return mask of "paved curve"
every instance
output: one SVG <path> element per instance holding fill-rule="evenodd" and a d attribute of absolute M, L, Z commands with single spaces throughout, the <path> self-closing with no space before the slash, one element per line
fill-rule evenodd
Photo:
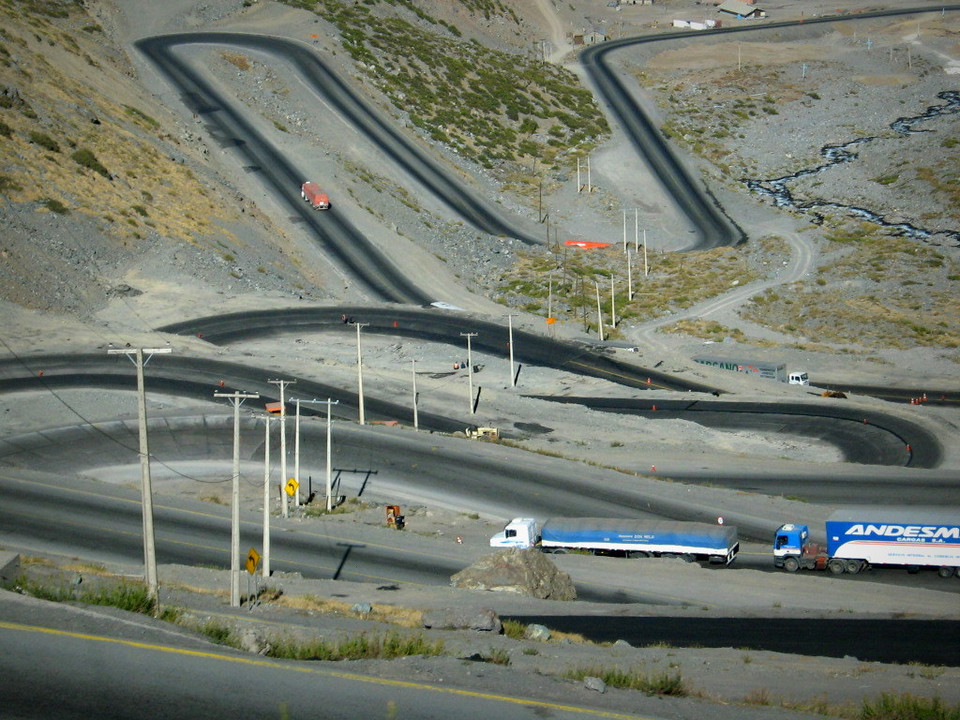
<path fill-rule="evenodd" d="M 836 402 L 809 404 L 711 402 L 702 398 L 658 403 L 659 413 L 670 408 L 673 416 L 711 426 L 748 428 L 747 417 L 756 429 L 769 428 L 771 416 L 777 416 L 781 422 L 777 430 L 790 432 L 799 427 L 799 434 L 819 437 L 840 447 L 849 461 L 927 468 L 937 467 L 943 460 L 943 448 L 936 436 L 920 426 L 881 412 L 854 412 Z M 197 335 L 219 345 L 246 339 L 303 332 L 320 332 L 341 326 L 344 313 L 368 324 L 364 332 L 411 337 L 462 346 L 461 331 L 479 332 L 472 345 L 476 350 L 500 357 L 507 355 L 509 343 L 507 331 L 500 325 L 459 315 L 403 308 L 328 307 L 242 313 L 191 320 L 159 328 L 163 332 Z M 709 386 L 680 379 L 658 371 L 615 360 L 592 350 L 586 345 L 559 341 L 514 329 L 514 354 L 517 361 L 603 379 L 632 388 L 651 388 L 710 393 L 717 392 Z M 569 401 L 620 412 L 650 411 L 650 401 L 606 399 L 598 402 L 583 398 Z"/>
<path fill-rule="evenodd" d="M 796 404 L 780 405 L 694 399 L 658 401 L 654 412 L 651 401 L 634 399 L 546 398 L 556 401 L 605 406 L 607 410 L 680 418 L 709 425 L 746 427 L 766 433 L 801 432 L 837 446 L 848 458 L 868 464 L 935 468 L 942 459 L 942 448 L 938 440 L 923 428 L 910 422 L 878 412 L 852 412 L 842 403 L 829 406 Z M 0 392 L 54 392 L 60 388 L 94 387 L 133 390 L 133 367 L 122 358 L 91 354 L 32 357 L 28 369 L 16 361 L 0 361 Z M 221 384 L 259 393 L 265 402 L 276 399 L 276 387 L 267 383 L 270 372 L 263 368 L 172 354 L 153 364 L 145 379 L 149 391 L 209 401 Z M 310 397 L 331 398 L 341 402 L 334 409 L 335 416 L 355 421 L 358 414 L 355 393 L 300 377 L 297 381 L 298 392 Z M 394 420 L 409 422 L 410 409 L 407 405 L 369 397 L 365 399 L 365 412 L 370 420 Z M 471 417 L 453 418 L 420 411 L 419 420 L 422 429 L 450 433 L 472 424 Z M 27 449 L 45 454 L 50 437 L 42 434 L 43 442 L 6 439 L 0 456 L 20 453 Z M 739 473 L 718 484 L 737 486 Z M 303 408 L 303 414 L 316 414 L 320 411 Z M 908 444 L 913 452 L 904 451 Z"/>
<path fill-rule="evenodd" d="M 697 183 L 617 77 L 619 71 L 608 62 L 608 55 L 622 49 L 639 45 L 675 40 L 692 41 L 711 36 L 803 27 L 855 20 L 923 13 L 939 10 L 958 10 L 960 5 L 945 5 L 864 12 L 853 15 L 822 16 L 801 21 L 766 22 L 735 27 L 658 34 L 607 41 L 584 50 L 580 56 L 581 63 L 597 90 L 608 104 L 617 121 L 667 191 L 694 226 L 699 240 L 690 249 L 706 249 L 723 245 L 734 245 L 745 239 L 745 234 L 725 213 L 713 196 Z"/>

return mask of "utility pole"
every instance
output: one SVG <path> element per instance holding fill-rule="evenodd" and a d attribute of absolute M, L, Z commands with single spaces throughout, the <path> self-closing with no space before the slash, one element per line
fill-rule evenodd
<path fill-rule="evenodd" d="M 638 210 L 639 209 L 635 208 L 635 252 L 639 252 L 639 239 Z"/>
<path fill-rule="evenodd" d="M 623 251 L 626 252 L 627 250 L 627 214 L 625 208 L 623 211 L 623 230 L 622 237 Z"/>
<path fill-rule="evenodd" d="M 418 421 L 418 396 L 416 380 L 416 360 L 412 358 L 412 389 L 413 411 L 413 421 L 415 430 L 419 430 Z"/>
<path fill-rule="evenodd" d="M 460 333 L 460 335 L 467 338 L 468 360 L 467 362 L 468 366 L 468 377 L 469 399 L 470 412 L 474 415 L 473 380 L 472 382 L 473 369 L 472 356 L 471 341 L 472 337 L 476 337 L 479 333 L 471 333 Z"/>
<path fill-rule="evenodd" d="M 611 273 L 611 307 L 612 305 L 611 314 L 611 324 L 614 329 L 617 325 L 616 311 L 615 313 L 615 281 L 613 273 Z"/>
<path fill-rule="evenodd" d="M 286 461 L 285 404 L 285 387 L 290 384 L 295 384 L 295 381 L 285 380 L 267 380 L 272 384 L 278 385 L 280 389 L 280 423 L 281 455 L 281 481 L 280 486 L 281 490 L 282 512 L 282 516 L 286 519 L 289 515 L 289 510 L 287 496 L 284 487 L 287 481 Z"/>
<path fill-rule="evenodd" d="M 258 399 L 260 394 L 249 394 L 236 391 L 232 393 L 215 392 L 213 397 L 225 397 L 231 399 L 234 411 L 233 448 L 232 501 L 231 506 L 232 510 L 231 519 L 231 581 L 230 596 L 231 607 L 240 607 L 240 559 L 239 500 L 240 458 L 240 420 L 239 411 L 244 399 Z"/>
<path fill-rule="evenodd" d="M 358 400 L 359 424 L 364 426 L 365 422 L 364 399 L 363 384 L 361 347 L 360 332 L 362 327 L 366 327 L 369 323 L 360 324 L 356 322 L 357 340 L 357 362 L 358 384 Z"/>
<path fill-rule="evenodd" d="M 514 368 L 514 354 L 513 337 L 512 318 L 515 314 L 507 314 L 508 320 L 508 341 L 509 353 L 510 377 L 511 387 L 516 387 Z"/>
<path fill-rule="evenodd" d="M 595 282 L 596 293 L 596 297 L 598 312 L 598 334 L 600 342 L 604 341 L 603 328 L 602 315 L 600 297 L 599 284 Z"/>
<path fill-rule="evenodd" d="M 137 374 L 139 443 L 139 450 L 141 470 L 142 520 L 144 550 L 145 579 L 149 595 L 157 602 L 156 606 L 159 611 L 158 579 L 153 518 L 152 493 L 146 412 L 144 369 L 144 353 L 148 354 L 147 363 L 154 354 L 164 354 L 172 352 L 171 348 L 155 348 L 149 349 L 137 348 L 135 349 L 109 349 L 107 354 L 122 354 L 128 356 L 135 365 Z"/>
<path fill-rule="evenodd" d="M 644 277 L 648 276 L 647 248 L 646 228 L 644 229 L 643 234 L 643 248 L 644 270 Z"/>
<path fill-rule="evenodd" d="M 632 301 L 634 296 L 632 286 L 632 273 L 631 258 L 631 254 L 628 250 L 627 255 L 627 268 L 628 290 L 628 301 Z"/>
<path fill-rule="evenodd" d="M 300 416 L 301 418 L 300 407 L 301 401 L 298 397 L 296 400 L 296 409 L 295 422 L 294 477 L 296 484 L 294 499 L 294 508 L 300 508 L 300 496 L 299 492 L 300 484 Z"/>
<path fill-rule="evenodd" d="M 265 417 L 264 469 L 263 502 L 263 537 L 262 572 L 264 579 L 271 575 L 270 565 L 270 503 L 271 499 L 270 484 L 270 429 L 269 424 L 272 416 L 268 413 Z"/>
<path fill-rule="evenodd" d="M 329 397 L 326 402 L 327 406 L 326 450 L 326 508 L 328 512 L 332 510 L 332 435 L 331 410 L 331 405 L 340 403 L 338 401 L 332 401 Z"/>
<path fill-rule="evenodd" d="M 552 306 L 552 271 L 551 275 L 548 279 L 548 311 L 547 316 L 548 320 L 553 317 Z"/>
<path fill-rule="evenodd" d="M 331 406 L 334 404 L 339 404 L 339 401 L 333 401 L 329 398 L 326 400 L 313 399 L 309 400 L 297 399 L 298 415 L 299 418 L 299 403 L 314 404 L 327 403 L 326 450 L 326 511 L 332 510 L 331 487 L 332 466 L 331 453 L 332 446 L 331 439 Z M 299 484 L 299 474 L 296 479 Z M 298 430 L 298 440 L 299 438 L 299 428 Z"/>

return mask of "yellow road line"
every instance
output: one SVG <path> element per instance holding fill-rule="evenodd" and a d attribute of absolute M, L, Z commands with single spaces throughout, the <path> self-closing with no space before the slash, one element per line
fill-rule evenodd
<path fill-rule="evenodd" d="M 117 645 L 148 651 L 167 653 L 196 658 L 236 663 L 248 666 L 320 675 L 328 677 L 385 686 L 456 695 L 579 714 L 615 720 L 645 720 L 639 716 L 534 700 L 399 680 L 385 679 L 353 673 L 316 668 L 301 664 L 294 665 L 256 658 L 229 655 L 215 652 L 193 650 L 62 630 L 0 621 L 0 629 L 43 634 Z"/>

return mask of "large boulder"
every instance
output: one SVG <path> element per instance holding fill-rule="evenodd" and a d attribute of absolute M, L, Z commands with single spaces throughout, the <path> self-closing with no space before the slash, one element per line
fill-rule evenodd
<path fill-rule="evenodd" d="M 569 576 L 559 571 L 550 559 L 539 550 L 510 548 L 499 551 L 481 558 L 472 565 L 451 577 L 451 583 L 454 587 L 502 592 L 511 592 L 540 599 L 565 600 L 576 600 L 576 590 Z"/>

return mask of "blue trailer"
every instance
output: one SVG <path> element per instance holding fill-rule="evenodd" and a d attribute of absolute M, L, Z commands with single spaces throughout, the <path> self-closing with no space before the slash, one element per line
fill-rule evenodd
<path fill-rule="evenodd" d="M 900 566 L 915 571 L 923 567 L 936 568 L 941 577 L 960 575 L 960 510 L 912 508 L 846 508 L 833 513 L 826 522 L 827 546 L 823 547 L 810 541 L 808 525 L 785 524 L 776 532 L 774 546 L 774 566 L 793 572 L 802 569 L 828 569 L 832 574 L 858 573 L 873 566 Z"/>
<path fill-rule="evenodd" d="M 735 527 L 692 522 L 589 518 L 555 518 L 546 520 L 538 530 L 537 520 L 530 518 L 516 518 L 489 541 L 492 547 L 538 547 L 545 552 L 559 553 L 573 551 L 586 551 L 602 555 L 616 555 L 630 557 L 677 557 L 689 561 L 699 560 L 726 565 L 732 562 L 739 550 L 738 532 Z"/>

